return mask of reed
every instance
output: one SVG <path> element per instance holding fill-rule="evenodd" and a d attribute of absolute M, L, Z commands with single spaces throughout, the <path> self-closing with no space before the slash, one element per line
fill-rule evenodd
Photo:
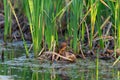
<path fill-rule="evenodd" d="M 5 16 L 4 17 L 5 24 L 4 31 L 4 40 L 6 41 L 8 36 L 11 36 L 10 33 L 11 35 L 11 25 L 12 21 L 11 12 L 10 5 L 9 5 L 7 0 L 3 0 L 4 6 L 4 12 Z M 9 34 L 10 35 L 8 35 L 8 34 Z"/>
<path fill-rule="evenodd" d="M 56 42 L 58 45 L 58 37 L 57 28 L 58 30 L 57 21 L 56 23 L 57 19 L 55 20 L 54 20 L 56 16 L 57 15 L 59 10 L 61 9 L 61 5 L 59 4 L 62 4 L 63 1 L 59 0 L 52 2 L 51 0 L 46 2 L 45 3 L 45 10 L 44 11 L 45 15 L 44 13 L 45 27 L 44 33 L 45 35 L 45 42 L 48 46 L 48 48 L 51 52 L 52 49 L 53 51 L 54 43 L 56 47 Z M 57 5 L 59 6 L 56 6 Z"/>
<path fill-rule="evenodd" d="M 25 7 L 25 12 L 28 18 L 30 25 L 30 29 L 32 37 L 34 52 L 36 58 L 37 56 L 37 55 L 41 49 L 41 45 L 44 34 L 43 35 L 44 31 L 43 33 L 44 28 L 43 15 L 44 0 L 38 0 L 40 1 L 36 0 L 26 0 L 23 2 Z"/>
<path fill-rule="evenodd" d="M 116 31 L 117 33 L 116 37 L 117 35 L 117 46 L 116 44 L 117 48 L 120 48 L 120 4 L 119 6 L 120 0 L 118 0 L 116 1 L 115 12 L 115 27 L 117 28 L 114 28 L 118 31 Z"/>
<path fill-rule="evenodd" d="M 116 44 L 115 46 L 115 53 L 116 51 L 116 49 L 119 48 L 120 48 L 120 4 L 119 6 L 120 0 L 116 0 L 115 9 L 115 20 L 114 18 L 115 22 L 115 39 L 116 37 L 115 44 Z M 114 65 L 120 60 L 120 56 L 119 55 L 116 61 L 115 61 L 113 65 Z M 116 57 L 116 53 L 115 54 Z"/>
<path fill-rule="evenodd" d="M 79 46 L 88 43 L 89 49 L 93 49 L 93 40 L 95 40 L 95 38 L 101 38 L 99 41 L 100 48 L 104 49 L 106 47 L 106 43 L 110 41 L 106 40 L 104 40 L 103 41 L 102 36 L 114 36 L 115 40 L 115 46 L 114 44 L 115 50 L 120 47 L 120 21 L 120 8 L 119 4 L 120 2 L 119 0 L 113 1 L 115 0 L 106 0 L 108 1 L 102 0 L 47 0 L 22 0 L 22 7 L 24 7 L 24 13 L 27 17 L 29 22 L 33 45 L 34 53 L 35 57 L 37 57 L 42 48 L 45 48 L 50 51 L 54 50 L 56 46 L 60 42 L 61 38 L 65 39 L 65 40 L 70 38 L 71 36 L 72 38 L 69 43 L 70 43 L 70 46 L 76 54 L 78 51 Z M 11 33 L 11 15 L 11 11 L 15 17 L 15 14 L 16 16 L 13 5 L 12 7 L 11 7 L 7 0 L 3 0 L 4 4 L 5 22 L 4 35 L 6 40 L 8 33 Z M 65 28 L 65 32 L 61 35 L 63 36 L 60 35 L 59 30 L 63 30 L 61 29 Z M 108 24 L 112 24 L 110 29 L 108 29 L 110 27 L 106 25 Z M 64 22 L 67 24 L 65 26 L 61 23 Z M 84 39 L 86 38 L 86 32 L 88 40 Z M 106 28 L 104 27 L 107 26 L 107 29 L 105 30 L 102 30 Z M 17 22 L 19 23 L 19 22 L 16 17 Z M 109 33 L 110 30 L 113 33 Z M 104 31 L 106 32 L 104 33 L 103 31 Z M 120 58 L 119 56 L 118 60 Z M 22 31 L 21 34 L 22 36 Z M 86 46 L 81 46 L 84 47 Z M 28 55 L 28 50 L 27 53 Z M 12 8 L 13 6 L 13 10 Z"/>
<path fill-rule="evenodd" d="M 33 72 L 32 75 L 32 79 L 30 80 L 39 80 L 38 73 L 39 72 Z"/>
<path fill-rule="evenodd" d="M 10 7 L 10 9 L 14 16 L 17 23 L 18 27 L 20 31 L 21 36 L 23 40 L 25 51 L 26 49 L 26 57 L 29 57 L 28 46 L 27 48 L 26 42 L 24 38 L 23 33 L 21 27 L 19 23 L 19 21 L 17 17 L 13 6 L 12 5 L 11 1 L 9 0 L 8 1 L 8 3 Z M 10 29 L 11 29 L 11 28 L 10 27 Z"/>
<path fill-rule="evenodd" d="M 96 80 L 99 80 L 99 54 L 95 54 L 97 55 L 96 64 Z M 97 50 L 97 52 L 98 52 L 98 51 Z"/>
<path fill-rule="evenodd" d="M 83 15 L 83 1 L 81 0 L 73 0 L 71 5 L 70 8 L 71 8 L 70 12 L 71 10 L 70 15 L 70 24 L 69 22 L 70 26 L 69 25 L 68 30 L 69 36 L 73 35 L 73 38 L 71 42 L 72 42 L 72 45 L 74 52 L 77 52 L 78 47 L 77 49 L 78 45 L 81 45 L 79 44 L 78 44 L 78 40 L 80 40 L 80 38 L 82 37 L 83 40 L 84 32 L 83 31 L 85 26 L 82 24 L 82 26 L 81 30 L 82 28 L 82 35 L 81 33 L 80 29 L 79 31 L 79 26 L 81 26 L 81 25 L 79 25 L 80 20 L 82 19 Z M 82 36 L 81 37 L 80 37 L 80 33 Z"/>
<path fill-rule="evenodd" d="M 99 0 L 92 0 L 90 1 L 91 9 L 91 26 L 90 39 L 90 49 L 92 49 L 92 46 L 93 36 L 95 29 L 96 18 L 98 9 Z"/>
<path fill-rule="evenodd" d="M 38 54 L 43 47 L 48 48 L 50 50 L 54 49 L 53 48 L 53 44 L 59 43 L 58 42 L 58 36 L 57 32 L 58 28 L 57 25 L 57 21 L 56 17 L 58 17 L 59 13 L 59 12 L 62 8 L 61 9 L 61 5 L 63 1 L 59 0 L 55 1 L 50 0 L 48 1 L 40 0 L 42 1 L 33 0 L 35 1 L 31 0 L 25 0 L 24 3 L 25 8 L 26 12 L 26 14 L 28 18 L 30 25 L 31 34 L 32 34 L 33 45 L 35 56 L 37 57 Z"/>

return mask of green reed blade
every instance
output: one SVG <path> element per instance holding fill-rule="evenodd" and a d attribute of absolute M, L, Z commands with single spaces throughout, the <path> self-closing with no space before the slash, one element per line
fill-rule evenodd
<path fill-rule="evenodd" d="M 17 17 L 13 7 L 11 2 L 12 1 L 8 0 L 8 2 L 10 6 L 10 8 L 16 20 L 18 27 L 20 31 L 20 33 L 22 37 L 24 45 L 26 52 L 26 57 L 30 56 L 29 55 L 29 54 L 26 42 L 25 41 L 22 30 Z"/>
<path fill-rule="evenodd" d="M 7 0 L 3 0 L 4 6 L 5 19 L 4 17 L 5 22 L 4 35 L 4 39 L 6 42 L 7 36 L 11 36 L 7 34 L 11 34 L 11 14 L 10 7 Z"/>
<path fill-rule="evenodd" d="M 91 0 L 91 27 L 90 40 L 90 49 L 92 49 L 92 44 L 94 31 L 95 29 L 96 17 L 98 8 L 99 2 L 98 0 Z M 94 6 L 94 4 L 95 4 L 95 5 Z"/>

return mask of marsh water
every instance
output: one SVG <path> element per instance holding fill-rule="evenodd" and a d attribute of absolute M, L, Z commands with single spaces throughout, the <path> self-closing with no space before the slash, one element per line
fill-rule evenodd
<path fill-rule="evenodd" d="M 0 59 L 0 80 L 95 80 L 99 79 L 100 80 L 120 80 L 120 63 L 116 64 L 114 67 L 112 66 L 113 62 L 113 60 L 98 60 L 90 58 L 84 59 L 86 60 L 80 59 L 76 59 L 78 60 L 74 63 L 64 62 L 53 62 L 46 60 L 38 60 L 34 58 L 33 59 L 33 54 L 31 51 L 30 56 L 31 57 L 27 58 L 25 56 L 25 52 L 24 48 L 22 44 L 22 42 L 14 42 L 16 43 L 11 43 L 6 46 L 1 46 L 0 51 L 0 56 L 3 51 L 4 53 L 4 60 Z"/>

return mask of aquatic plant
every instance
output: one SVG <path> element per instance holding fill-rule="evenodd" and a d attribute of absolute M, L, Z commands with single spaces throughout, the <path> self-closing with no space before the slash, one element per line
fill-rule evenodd
<path fill-rule="evenodd" d="M 5 24 L 4 31 L 4 40 L 6 41 L 8 36 L 12 36 L 11 35 L 11 25 L 12 21 L 11 16 L 11 12 L 10 5 L 9 5 L 7 0 L 3 0 L 4 6 L 4 15 L 5 13 L 4 20 Z M 10 35 L 8 35 L 8 34 L 9 34 Z"/>
<path fill-rule="evenodd" d="M 21 36 L 23 40 L 24 45 L 26 52 L 26 57 L 30 56 L 29 55 L 28 46 L 27 48 L 26 42 L 24 38 L 22 30 L 18 19 L 13 6 L 12 7 L 12 2 L 9 0 L 8 1 L 8 3 L 10 7 L 10 9 L 14 16 L 17 23 L 18 27 L 20 31 Z M 9 27 L 11 26 L 6 26 Z M 6 37 L 6 36 L 5 35 L 5 37 Z"/>
<path fill-rule="evenodd" d="M 115 6 L 114 5 L 115 13 L 114 11 L 115 20 L 114 18 L 115 22 L 115 49 L 114 47 L 115 52 L 114 53 L 116 58 L 116 56 L 118 57 L 117 60 L 112 64 L 114 65 L 120 60 L 120 56 L 119 55 L 117 56 L 117 54 L 120 54 L 118 53 L 117 52 L 117 49 L 120 49 L 120 4 L 119 6 L 120 0 L 117 0 Z"/>
<path fill-rule="evenodd" d="M 105 53 L 110 46 L 110 44 L 109 46 L 110 41 L 114 40 L 115 45 L 111 45 L 116 49 L 119 48 L 120 42 L 120 30 L 119 25 L 120 27 L 119 21 L 120 21 L 119 17 L 120 9 L 119 11 L 120 6 L 118 5 L 119 1 L 119 0 L 114 1 L 114 0 L 105 1 L 103 0 L 76 0 L 48 0 L 50 1 L 42 0 L 22 0 L 21 2 L 22 4 L 23 12 L 27 17 L 29 23 L 31 35 L 32 35 L 32 41 L 33 45 L 34 55 L 36 57 L 44 50 L 55 51 L 60 42 L 64 40 L 67 43 L 74 53 L 82 53 L 84 56 L 84 52 L 83 48 L 86 48 L 90 50 L 90 51 L 94 51 L 95 47 L 97 48 L 104 49 L 104 51 L 100 53 Z M 8 25 L 11 25 L 11 12 L 12 12 L 14 16 L 19 27 L 19 29 L 24 41 L 25 42 L 23 34 L 21 29 L 15 12 L 14 9 L 15 6 L 12 5 L 12 3 L 10 7 L 10 0 L 3 0 L 4 4 L 5 20 L 5 26 L 4 30 L 5 40 L 8 33 L 8 32 L 11 33 L 11 27 Z M 27 56 L 29 52 L 26 46 Z M 5 9 L 8 7 L 10 10 Z"/>
<path fill-rule="evenodd" d="M 36 0 L 32 1 L 34 0 L 24 0 L 23 5 L 24 3 L 25 9 L 25 13 L 27 16 L 29 21 L 31 34 L 32 36 L 33 45 L 34 51 L 35 56 L 37 57 L 37 55 L 41 49 L 41 45 L 44 34 L 43 35 L 44 31 L 44 25 L 43 14 L 43 10 L 44 0 L 38 0 L 40 1 Z"/>

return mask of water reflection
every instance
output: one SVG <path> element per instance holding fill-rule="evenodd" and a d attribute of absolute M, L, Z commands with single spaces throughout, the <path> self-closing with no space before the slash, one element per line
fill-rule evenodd
<path fill-rule="evenodd" d="M 57 63 L 49 64 L 51 63 L 47 61 L 43 62 L 40 62 L 36 60 L 32 59 L 34 60 L 27 60 L 26 62 L 25 58 L 23 61 L 19 61 L 21 60 L 19 59 L 18 63 L 21 62 L 23 63 L 21 63 L 16 65 L 16 61 L 13 60 L 5 63 L 4 65 L 4 63 L 0 65 L 0 75 L 10 75 L 15 78 L 13 79 L 16 80 L 96 80 L 96 72 L 93 66 L 93 70 L 92 68 L 88 68 L 83 66 L 80 67 L 80 63 L 79 65 L 77 64 L 69 64 L 71 63 L 65 64 L 61 63 Z M 106 69 L 107 68 L 100 68 L 99 71 L 99 80 L 119 80 L 120 78 L 119 79 L 120 74 L 119 74 L 120 72 L 116 69 L 118 68 L 112 68 L 114 69 L 110 68 Z M 40 63 L 42 64 L 39 64 Z"/>
<path fill-rule="evenodd" d="M 25 57 L 25 50 L 22 48 L 8 48 L 6 49 L 5 49 L 3 54 L 2 54 L 4 57 L 4 61 L 1 60 L 0 65 L 0 80 L 96 80 L 96 64 L 95 60 L 86 59 L 86 60 L 79 59 L 76 63 L 60 62 L 53 62 L 45 60 L 44 61 L 40 61 L 33 58 L 32 57 L 28 58 Z M 119 64 L 113 67 L 112 66 L 112 61 L 99 60 L 99 67 L 98 72 L 99 70 L 98 79 L 101 80 L 120 80 L 120 73 L 119 69 L 120 65 Z M 30 55 L 32 56 L 32 52 Z"/>
<path fill-rule="evenodd" d="M 0 80 L 14 80 L 12 76 L 8 76 L 0 75 Z"/>

